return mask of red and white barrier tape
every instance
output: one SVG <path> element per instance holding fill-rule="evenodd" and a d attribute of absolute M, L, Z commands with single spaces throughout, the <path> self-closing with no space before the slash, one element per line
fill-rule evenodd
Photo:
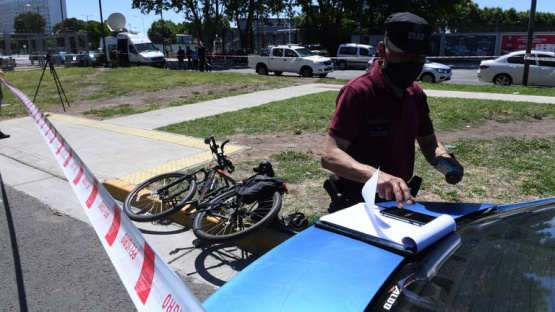
<path fill-rule="evenodd" d="M 140 311 L 165 311 L 169 312 L 188 311 L 205 311 L 201 304 L 175 273 L 148 243 L 129 218 L 125 215 L 112 197 L 81 160 L 77 154 L 69 145 L 41 111 L 27 96 L 7 82 L 0 79 L 25 107 L 67 178 L 79 200 L 130 296 L 136 307 Z"/>

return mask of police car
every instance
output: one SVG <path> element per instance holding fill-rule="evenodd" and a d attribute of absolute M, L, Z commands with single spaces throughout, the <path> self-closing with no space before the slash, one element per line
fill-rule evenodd
<path fill-rule="evenodd" d="M 555 197 L 531 202 L 503 205 L 460 203 L 418 203 L 406 209 L 434 217 L 448 215 L 455 221 L 456 229 L 441 237 L 419 253 L 390 242 L 376 239 L 361 232 L 320 220 L 314 225 L 286 241 L 257 260 L 223 286 L 202 304 L 209 311 L 553 311 L 555 294 Z M 379 205 L 395 206 L 393 202 Z"/>

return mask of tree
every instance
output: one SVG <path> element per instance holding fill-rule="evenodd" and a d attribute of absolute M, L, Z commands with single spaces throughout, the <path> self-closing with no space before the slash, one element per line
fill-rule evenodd
<path fill-rule="evenodd" d="M 193 32 L 191 34 L 197 38 L 210 44 L 215 36 L 217 27 L 222 17 L 222 13 L 223 9 L 222 4 L 223 0 L 133 0 L 132 7 L 140 9 L 142 13 L 149 13 L 153 11 L 157 14 L 161 14 L 165 11 L 172 9 L 176 12 L 180 12 L 184 14 L 184 19 L 192 23 L 192 28 Z"/>
<path fill-rule="evenodd" d="M 171 41 L 165 43 L 176 43 L 177 39 L 176 38 L 177 31 L 177 27 L 174 22 L 165 20 L 159 20 L 153 22 L 147 32 L 149 39 L 154 43 L 163 43 L 164 39 L 168 39 Z"/>
<path fill-rule="evenodd" d="M 82 20 L 80 20 L 76 18 L 68 18 L 58 23 L 53 26 L 53 31 L 56 32 L 78 32 L 81 30 L 86 30 L 86 22 Z"/>
<path fill-rule="evenodd" d="M 34 12 L 25 12 L 19 14 L 14 17 L 14 28 L 16 33 L 45 33 L 46 22 L 42 15 Z"/>
<path fill-rule="evenodd" d="M 149 13 L 153 11 L 157 14 L 163 13 L 163 11 L 173 9 L 174 11 L 183 13 L 185 21 L 191 22 L 191 35 L 203 41 L 210 49 L 213 41 L 216 35 L 222 36 L 229 25 L 229 21 L 235 22 L 239 27 L 240 39 L 243 47 L 250 47 L 251 32 L 254 18 L 262 18 L 271 14 L 277 14 L 283 11 L 285 4 L 280 0 L 250 0 L 246 1 L 242 0 L 133 0 L 132 7 L 139 9 L 144 13 Z"/>
<path fill-rule="evenodd" d="M 100 41 L 102 37 L 102 24 L 104 27 L 104 33 L 105 35 L 110 33 L 110 31 L 106 23 L 101 24 L 100 22 L 88 20 L 89 30 L 89 42 L 91 43 L 91 47 L 92 49 L 96 49 L 100 47 Z M 86 27 L 84 31 L 86 32 Z"/>

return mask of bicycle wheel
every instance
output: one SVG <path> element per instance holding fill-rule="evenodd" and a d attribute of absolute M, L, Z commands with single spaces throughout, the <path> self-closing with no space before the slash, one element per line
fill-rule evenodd
<path fill-rule="evenodd" d="M 143 222 L 152 221 L 160 219 L 178 211 L 176 205 L 182 203 L 191 199 L 196 191 L 196 181 L 193 176 L 177 172 L 173 172 L 156 176 L 145 181 L 133 189 L 124 202 L 123 209 L 126 214 L 131 220 Z"/>
<path fill-rule="evenodd" d="M 239 202 L 234 188 L 214 198 L 210 203 L 215 203 L 218 205 L 198 213 L 194 220 L 193 228 L 195 236 L 203 241 L 212 242 L 223 242 L 236 239 L 247 235 L 262 228 L 271 222 L 277 216 L 282 204 L 282 195 L 277 191 L 271 196 L 263 200 L 258 200 L 251 204 L 246 204 Z"/>

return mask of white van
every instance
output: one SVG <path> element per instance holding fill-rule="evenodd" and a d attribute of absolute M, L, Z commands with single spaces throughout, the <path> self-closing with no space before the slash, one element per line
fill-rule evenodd
<path fill-rule="evenodd" d="M 369 60 L 376 54 L 376 50 L 373 46 L 355 43 L 348 43 L 346 44 L 342 44 L 338 47 L 336 65 L 342 70 L 349 68 L 358 68 L 365 69 Z"/>
<path fill-rule="evenodd" d="M 139 66 L 144 65 L 159 67 L 165 67 L 166 60 L 163 53 L 156 48 L 146 35 L 140 33 L 128 32 L 119 32 L 116 37 L 105 37 L 107 47 L 108 61 L 109 59 L 110 51 L 114 49 L 118 51 L 119 53 L 120 62 L 124 63 L 135 64 Z M 100 47 L 103 48 L 102 39 L 101 41 Z"/>

